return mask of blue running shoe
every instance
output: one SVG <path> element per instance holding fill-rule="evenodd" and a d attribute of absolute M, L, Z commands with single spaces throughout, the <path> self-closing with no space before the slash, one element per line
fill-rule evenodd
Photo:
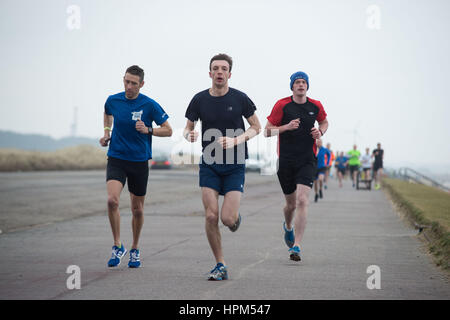
<path fill-rule="evenodd" d="M 238 218 L 234 225 L 230 227 L 229 228 L 231 232 L 233 232 L 237 231 L 237 230 L 239 227 L 241 223 L 241 216 L 239 212 Z"/>
<path fill-rule="evenodd" d="M 140 251 L 137 249 L 131 249 L 129 255 L 129 260 L 128 267 L 131 268 L 139 268 L 141 264 L 140 259 Z"/>
<path fill-rule="evenodd" d="M 121 247 L 113 246 L 112 249 L 112 254 L 110 259 L 108 262 L 108 267 L 115 267 L 119 265 L 123 257 L 127 252 L 127 251 L 123 244 L 121 244 Z"/>
<path fill-rule="evenodd" d="M 215 281 L 228 280 L 228 276 L 227 267 L 222 264 L 223 263 L 218 263 L 213 270 L 212 269 L 210 273 L 208 276 L 208 280 L 213 281 Z"/>
<path fill-rule="evenodd" d="M 301 260 L 300 253 L 300 248 L 297 246 L 295 246 L 290 249 L 289 250 L 290 255 L 290 259 L 294 261 L 299 261 Z"/>
<path fill-rule="evenodd" d="M 286 228 L 286 224 L 284 221 L 283 226 L 283 228 L 285 233 L 284 238 L 286 245 L 290 248 L 292 248 L 294 244 L 295 240 L 294 228 L 293 227 L 290 231 Z"/>

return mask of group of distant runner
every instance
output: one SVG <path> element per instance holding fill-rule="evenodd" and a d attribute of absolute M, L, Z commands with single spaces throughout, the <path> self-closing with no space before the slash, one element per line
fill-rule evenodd
<path fill-rule="evenodd" d="M 317 169 L 314 184 L 314 188 L 315 194 L 314 201 L 317 202 L 319 198 L 323 198 L 323 189 L 327 189 L 327 183 L 329 178 L 332 174 L 332 169 L 334 164 L 334 176 L 338 179 L 340 188 L 343 188 L 343 180 L 348 176 L 352 182 L 352 187 L 356 186 L 358 173 L 360 171 L 365 181 L 374 180 L 376 190 L 380 189 L 380 178 L 383 174 L 383 163 L 384 151 L 381 147 L 381 143 L 378 143 L 376 148 L 370 153 L 370 148 L 365 148 L 365 154 L 362 155 L 355 144 L 353 149 L 347 152 L 341 151 L 333 152 L 330 147 L 330 142 L 324 148 L 322 140 L 318 138 L 317 143 L 318 150 L 317 157 Z"/>

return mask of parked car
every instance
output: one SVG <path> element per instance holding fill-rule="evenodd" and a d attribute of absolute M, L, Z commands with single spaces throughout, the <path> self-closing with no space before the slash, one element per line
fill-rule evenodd
<path fill-rule="evenodd" d="M 172 163 L 169 156 L 167 155 L 159 155 L 152 158 L 150 169 L 171 169 L 172 167 Z"/>

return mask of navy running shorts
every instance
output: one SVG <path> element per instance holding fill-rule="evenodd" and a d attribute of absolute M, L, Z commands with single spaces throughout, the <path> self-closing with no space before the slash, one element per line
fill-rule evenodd
<path fill-rule="evenodd" d="M 199 187 L 207 187 L 215 190 L 219 192 L 219 195 L 224 195 L 230 191 L 237 191 L 244 192 L 245 174 L 245 164 L 213 164 L 199 163 Z"/>

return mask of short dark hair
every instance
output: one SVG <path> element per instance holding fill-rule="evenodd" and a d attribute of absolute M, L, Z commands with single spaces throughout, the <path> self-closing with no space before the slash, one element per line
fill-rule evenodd
<path fill-rule="evenodd" d="M 144 79 L 144 70 L 139 67 L 140 66 L 134 65 L 127 68 L 126 73 L 129 73 L 133 75 L 139 76 L 141 84 Z"/>
<path fill-rule="evenodd" d="M 229 55 L 221 53 L 222 54 L 218 54 L 211 58 L 209 67 L 211 71 L 211 66 L 213 61 L 218 60 L 224 60 L 228 62 L 229 64 L 229 71 L 231 71 L 233 62 L 232 63 L 232 59 Z"/>

